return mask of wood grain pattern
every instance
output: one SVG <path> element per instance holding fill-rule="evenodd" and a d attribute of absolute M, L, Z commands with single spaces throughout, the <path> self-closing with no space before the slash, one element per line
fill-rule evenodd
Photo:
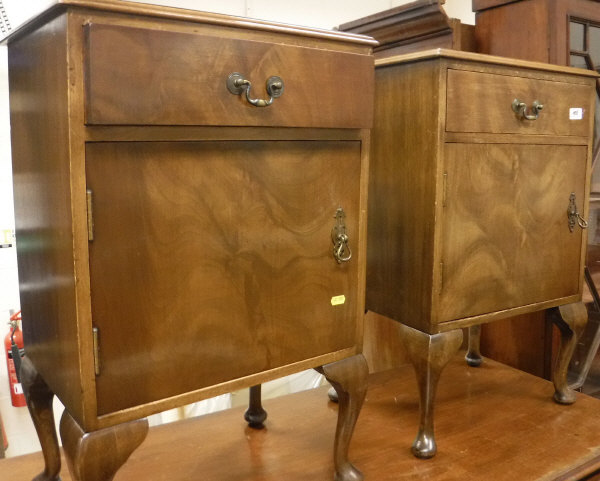
<path fill-rule="evenodd" d="M 551 327 L 546 321 L 546 311 L 537 312 L 513 317 L 486 324 L 482 326 L 480 351 L 486 356 L 502 363 L 546 379 L 551 379 L 551 364 L 552 334 Z"/>
<path fill-rule="evenodd" d="M 67 94 L 68 89 L 66 39 L 67 18 L 63 15 L 49 22 L 26 38 L 13 42 L 8 52 L 11 128 L 16 236 L 19 249 L 17 254 L 24 338 L 27 345 L 27 354 L 47 384 L 70 408 L 75 417 L 82 419 L 80 358 L 77 346 L 79 333 L 75 299 L 72 208 L 70 200 L 71 178 L 69 159 L 69 126 Z"/>
<path fill-rule="evenodd" d="M 170 31 L 145 29 L 92 23 L 87 25 L 86 124 L 173 125 L 210 125 L 367 128 L 371 126 L 372 68 L 373 60 L 371 56 L 278 44 Z M 268 78 L 275 75 L 282 78 L 285 85 L 283 94 L 268 107 L 260 108 L 249 105 L 244 95 L 233 95 L 227 90 L 226 79 L 233 72 L 239 72 L 252 82 L 251 97 L 268 99 L 265 84 Z M 313 65 L 326 65 L 327 69 L 315 69 Z"/>
<path fill-rule="evenodd" d="M 447 111 L 446 130 L 452 132 L 502 133 L 574 136 L 587 137 L 589 130 L 589 123 L 587 119 L 594 109 L 590 103 L 589 86 L 555 81 L 546 81 L 538 79 L 455 70 L 449 70 L 447 84 Z M 533 102 L 538 100 L 544 107 L 536 120 L 525 120 L 516 115 L 510 106 L 515 98 L 527 104 L 527 113 L 530 113 Z M 570 119 L 570 110 L 573 106 L 584 109 L 584 118 L 576 120 Z"/>
<path fill-rule="evenodd" d="M 49 18 L 61 14 L 67 7 L 70 11 L 95 12 L 109 12 L 114 15 L 122 14 L 148 18 L 155 22 L 164 19 L 176 21 L 180 23 L 188 22 L 201 24 L 214 25 L 219 28 L 226 27 L 231 27 L 250 31 L 256 35 L 265 32 L 273 35 L 282 36 L 305 37 L 305 40 L 315 39 L 317 42 L 337 44 L 339 48 L 344 48 L 344 44 L 353 44 L 366 48 L 365 52 L 377 43 L 372 38 L 360 35 L 345 33 L 327 29 L 300 26 L 248 18 L 181 8 L 176 8 L 119 0 L 54 0 L 48 3 L 47 9 L 34 18 L 21 25 L 8 36 L 3 39 L 3 43 L 8 42 L 27 34 Z"/>
<path fill-rule="evenodd" d="M 568 376 L 568 367 L 578 342 L 584 330 L 588 320 L 588 314 L 586 306 L 581 302 L 561 306 L 552 310 L 550 316 L 553 322 L 558 328 L 560 332 L 560 345 L 558 351 L 556 363 L 553 372 L 553 381 L 555 388 L 554 400 L 560 404 L 572 404 L 576 399 L 576 393 L 569 385 Z"/>
<path fill-rule="evenodd" d="M 28 407 L 44 456 L 44 470 L 36 476 L 33 481 L 60 481 L 61 459 L 54 418 L 53 404 L 54 394 L 41 377 L 28 357 L 23 357 L 19 377 L 22 384 Z"/>
<path fill-rule="evenodd" d="M 372 311 L 368 311 L 365 315 L 364 320 L 364 334 L 363 353 L 366 359 L 371 373 L 374 373 L 395 368 L 405 364 L 409 361 L 403 345 L 401 334 L 401 324 L 393 319 L 380 315 Z"/>
<path fill-rule="evenodd" d="M 597 1 L 583 0 L 529 0 L 525 1 L 487 0 L 473 0 L 473 9 L 476 13 L 476 21 L 475 34 L 480 52 L 516 58 L 554 63 L 560 65 L 569 65 L 569 17 L 588 19 L 594 22 L 600 22 L 600 12 Z M 486 354 L 493 358 L 536 374 L 550 378 L 550 364 L 557 344 L 552 339 L 552 329 L 548 329 L 543 315 L 538 314 L 527 319 L 522 317 L 511 322 L 503 322 L 484 326 L 483 335 L 483 349 Z M 523 19 L 527 19 L 528 28 L 515 28 Z"/>
<path fill-rule="evenodd" d="M 368 127 L 373 73 L 370 49 L 376 42 L 362 36 L 182 10 L 126 2 L 61 0 L 8 38 L 11 61 L 11 101 L 15 142 L 15 188 L 21 235 L 20 262 L 25 264 L 25 303 L 24 313 L 37 308 L 29 344 L 31 355 L 76 422 L 88 432 L 195 401 L 352 356 L 361 351 L 366 246 L 366 187 L 368 168 L 368 130 L 347 128 L 346 117 L 327 128 L 264 128 L 265 121 L 248 127 L 207 120 L 206 125 L 111 125 L 85 126 L 85 68 L 91 52 L 86 46 L 84 25 L 114 26 L 116 32 L 130 31 L 172 35 L 184 43 L 165 52 L 166 42 L 155 42 L 166 57 L 190 47 L 189 38 L 222 39 L 225 48 L 213 45 L 222 62 L 225 52 L 245 59 L 241 41 L 261 48 L 255 60 L 274 67 L 292 57 L 304 62 L 311 51 L 345 76 L 349 66 L 363 68 L 355 77 L 366 81 L 363 99 L 349 99 L 366 111 L 359 124 Z M 174 229 L 162 228 L 160 245 L 154 246 L 150 236 L 140 238 L 155 264 L 162 263 L 174 283 L 166 288 L 177 300 L 153 298 L 143 306 L 150 315 L 128 326 L 131 314 L 125 309 L 122 316 L 96 284 L 90 293 L 90 268 L 86 224 L 86 142 L 109 140 L 138 145 L 159 146 L 159 139 L 166 143 L 214 141 L 213 146 L 224 140 L 238 146 L 237 159 L 224 170 L 223 199 L 204 199 L 201 194 L 215 193 L 210 178 L 196 186 L 205 192 L 187 189 L 188 202 L 192 196 L 216 208 L 202 219 L 237 222 L 222 231 L 213 228 L 214 238 L 203 237 L 201 221 Z M 99 415 L 93 361 L 92 334 L 92 300 L 104 298 L 99 324 L 114 320 L 112 343 L 104 344 L 102 356 L 114 349 L 122 358 L 112 365 L 118 378 L 125 371 L 140 373 L 136 362 L 154 363 L 147 344 L 133 355 L 119 349 L 122 330 L 128 330 L 135 342 L 156 341 L 158 359 L 164 361 L 160 377 L 165 377 L 172 359 L 191 357 L 197 362 L 207 350 L 218 359 L 221 346 L 206 346 L 206 340 L 185 336 L 202 330 L 193 322 L 198 316 L 194 299 L 212 299 L 214 310 L 207 331 L 220 328 L 248 346 L 269 344 L 263 338 L 247 337 L 251 329 L 237 331 L 216 315 L 244 311 L 251 324 L 267 317 L 268 324 L 260 334 L 279 333 L 273 341 L 279 350 L 269 359 L 268 346 L 260 350 L 260 369 L 253 365 L 249 374 L 204 387 L 183 386 L 140 389 L 139 397 L 153 400 Z M 337 203 L 326 193 L 336 178 L 345 178 L 342 190 L 352 184 L 353 193 L 336 191 L 351 200 L 353 251 L 358 265 L 334 266 L 334 272 L 349 271 L 324 288 L 332 276 L 316 265 L 325 259 L 332 262 L 330 232 Z M 246 269 L 231 275 L 228 293 L 218 293 L 219 285 L 207 280 L 212 267 L 205 257 L 212 240 L 225 251 L 239 241 L 253 243 L 266 254 L 253 259 L 239 243 L 239 254 L 228 268 Z M 103 214 L 117 222 L 125 214 L 134 219 L 122 246 L 130 246 L 148 219 L 110 204 Z M 330 316 L 332 294 L 323 291 L 349 287 L 340 323 L 350 319 L 348 331 L 340 329 L 336 315 Z M 269 303 L 252 304 L 257 287 L 253 261 L 257 261 Z M 164 169 L 161 180 L 170 179 L 171 206 L 180 201 L 176 175 Z M 307 284 L 295 291 L 294 274 L 303 270 L 302 264 L 313 265 Z M 155 338 L 143 322 L 160 312 L 161 331 Z M 307 197 L 319 227 L 298 215 Z M 270 216 L 276 221 L 266 228 L 279 235 L 272 239 L 262 238 L 261 221 Z M 277 165 L 285 165 L 286 147 L 293 148 L 288 160 L 297 165 L 296 173 L 279 171 Z M 181 345 L 170 334 L 178 322 L 188 325 Z M 268 179 L 276 184 L 269 201 L 258 192 Z M 314 298 L 328 301 L 326 307 L 313 308 L 299 305 Z M 190 154 L 186 162 L 197 175 L 203 163 Z M 155 74 L 160 64 L 152 71 L 135 56 L 129 60 L 147 73 Z M 328 173 L 311 186 L 316 164 Z M 303 355 L 301 349 L 319 335 L 318 347 Z M 138 260 L 141 271 L 159 272 L 154 264 Z M 198 91 L 192 89 L 180 107 L 197 101 Z M 152 279 L 158 295 L 167 283 L 157 275 Z M 195 219 L 195 206 L 187 205 L 184 217 Z M 260 163 L 263 176 L 247 186 Z M 136 166 L 129 165 L 129 180 L 138 180 Z M 310 104 L 312 118 L 319 118 L 318 102 Z M 324 239 L 317 253 L 310 235 Z M 351 107 L 341 104 L 332 109 L 346 115 Z M 183 279 L 174 274 L 172 264 L 182 265 Z M 105 184 L 107 191 L 128 198 L 129 191 L 112 192 L 112 185 Z M 177 261 L 179 245 L 190 259 Z M 192 268 L 198 258 L 209 273 Z M 130 286 L 133 277 L 121 276 L 117 281 Z M 119 301 L 132 310 L 124 296 L 133 292 L 124 290 Z M 181 370 L 182 378 L 195 369 L 191 364 Z M 245 202 L 250 200 L 265 201 L 255 209 Z M 166 208 L 156 214 L 173 221 Z M 112 239 L 102 236 L 108 250 L 113 248 Z M 291 225 L 300 228 L 299 232 L 283 234 Z M 163 333 L 172 344 L 161 348 Z M 167 105 L 175 95 L 171 93 L 161 98 Z M 256 153 L 265 145 L 265 162 Z M 193 234 L 206 243 L 194 246 Z M 231 213 L 219 203 L 231 201 Z M 132 387 L 126 382 L 119 386 L 126 393 Z M 225 298 L 227 294 L 237 295 L 238 303 Z M 280 314 L 286 318 L 279 325 L 273 320 Z M 111 76 L 120 74 L 111 61 Z M 116 55 L 124 49 L 121 43 L 112 51 Z M 246 161 L 242 160 L 244 147 L 250 149 Z M 240 235 L 252 220 L 259 222 Z M 283 333 L 283 323 L 292 327 L 288 334 Z M 100 343 L 112 339 L 101 332 Z M 221 151 L 213 154 L 227 164 Z M 277 267 L 280 277 L 268 276 Z M 182 185 L 189 185 L 191 178 L 182 178 Z M 247 170 L 231 167 L 245 163 Z M 132 157 L 140 153 L 130 145 Z M 182 77 L 177 80 L 186 83 L 194 80 Z M 300 322 L 290 313 L 300 312 Z M 315 206 L 325 199 L 332 204 Z M 288 247 L 276 242 L 291 241 Z M 136 257 L 125 259 L 134 265 Z M 304 197 L 298 193 L 305 184 Z M 143 291 L 142 300 L 151 297 Z"/>
<path fill-rule="evenodd" d="M 148 432 L 149 426 L 147 419 L 138 420 L 99 430 L 89 433 L 85 433 L 65 409 L 61 418 L 60 429 L 63 448 L 69 471 L 74 481 L 112 481 L 117 471 L 127 460 L 131 454 L 144 440 Z"/>
<path fill-rule="evenodd" d="M 463 332 L 459 329 L 431 335 L 401 324 L 403 340 L 411 362 L 415 370 L 419 394 L 419 428 L 411 449 L 412 453 L 418 458 L 427 459 L 436 455 L 437 449 L 434 433 L 434 412 L 435 400 L 438 384 L 443 370 L 461 346 L 463 339 Z"/>
<path fill-rule="evenodd" d="M 438 47 L 461 50 L 473 50 L 473 25 L 463 25 L 460 20 L 448 18 L 442 6 L 443 2 L 427 0 L 420 0 L 401 5 L 375 14 L 345 23 L 338 27 L 342 31 L 370 35 L 380 43 L 374 49 L 375 58 Z"/>
<path fill-rule="evenodd" d="M 427 329 L 431 310 L 433 258 L 433 241 L 434 223 L 426 221 L 435 218 L 435 186 L 430 180 L 436 178 L 438 147 L 436 133 L 439 112 L 436 103 L 439 98 L 437 89 L 438 71 L 425 63 L 410 64 L 400 71 L 400 67 L 378 68 L 376 72 L 375 120 L 372 135 L 371 165 L 369 191 L 369 212 L 366 308 L 417 328 Z M 425 109 L 420 99 L 430 96 L 434 101 Z M 415 115 L 406 115 L 396 107 L 401 106 Z M 418 132 L 429 132 L 427 139 Z"/>
<path fill-rule="evenodd" d="M 346 264 L 337 264 L 332 255 L 331 232 L 337 207 L 344 207 L 351 249 L 357 249 L 359 211 L 360 143 L 316 142 L 148 143 L 88 143 L 87 154 L 88 187 L 93 192 L 95 237 L 90 247 L 93 322 L 100 328 L 102 375 L 97 379 L 99 412 L 103 414 L 355 346 L 359 254 Z M 345 303 L 332 307 L 331 298 L 344 295 Z"/>
<path fill-rule="evenodd" d="M 546 62 L 558 65 L 570 65 L 569 52 L 569 18 L 586 19 L 595 22 L 600 21 L 600 14 L 596 0 L 515 0 L 511 2 L 496 0 L 473 1 L 473 9 L 476 13 L 475 36 L 479 52 L 522 59 Z M 514 28 L 524 19 L 528 19 L 529 28 Z"/>
<path fill-rule="evenodd" d="M 363 474 L 349 461 L 348 452 L 357 421 L 367 392 L 368 366 L 362 353 L 357 355 L 334 363 L 325 365 L 318 369 L 330 383 L 334 389 L 336 394 L 335 398 L 338 405 L 338 417 L 334 442 L 334 481 L 363 481 Z"/>
<path fill-rule="evenodd" d="M 586 205 L 591 115 L 585 117 L 574 145 L 559 145 L 559 137 L 552 135 L 515 135 L 504 133 L 498 123 L 490 122 L 492 133 L 478 134 L 477 129 L 465 128 L 461 135 L 446 135 L 447 124 L 453 116 L 455 125 L 466 116 L 452 112 L 462 105 L 466 113 L 475 111 L 477 105 L 458 100 L 460 87 L 471 93 L 476 78 L 492 76 L 509 79 L 511 75 L 548 86 L 574 83 L 574 89 L 587 93 L 579 99 L 591 113 L 592 79 L 562 75 L 576 71 L 558 69 L 552 82 L 547 65 L 539 73 L 528 63 L 501 67 L 501 61 L 471 54 L 439 51 L 412 54 L 376 62 L 376 108 L 371 165 L 367 290 L 367 308 L 430 334 L 577 301 L 580 296 L 584 241 L 581 230 L 570 234 L 565 213 L 571 192 L 575 192 L 584 210 Z M 469 81 L 446 82 L 449 70 L 460 75 L 468 71 Z M 501 112 L 503 108 L 492 95 L 483 103 L 490 109 Z"/>
<path fill-rule="evenodd" d="M 367 396 L 357 423 L 349 454 L 368 480 L 387 481 L 458 481 L 473 480 L 588 481 L 600 479 L 600 452 L 598 442 L 600 401 L 580 393 L 574 406 L 561 406 L 551 401 L 552 383 L 505 366 L 486 358 L 479 369 L 465 367 L 463 353 L 459 353 L 447 366 L 438 386 L 436 414 L 436 434 L 439 444 L 438 456 L 428 461 L 415 459 L 408 448 L 418 424 L 418 396 L 412 367 L 407 364 L 398 369 L 370 376 Z M 327 402 L 327 386 L 265 401 L 270 415 L 264 430 L 249 429 L 243 419 L 243 407 L 151 428 L 147 438 L 116 475 L 115 481 L 149 480 L 156 481 L 187 481 L 199 479 L 214 481 L 319 481 L 332 479 L 333 463 L 330 453 L 337 417 L 337 405 Z M 0 475 L 7 480 L 29 480 L 38 472 L 43 462 L 40 452 L 25 456 L 0 460 Z M 62 481 L 72 481 L 70 474 L 64 469 Z"/>
<path fill-rule="evenodd" d="M 489 54 L 540 62 L 550 62 L 550 51 L 548 47 L 548 40 L 551 31 L 555 35 L 556 23 L 550 23 L 547 0 L 527 0 L 529 1 L 501 2 L 494 2 L 505 4 L 500 7 L 482 11 L 487 5 L 474 5 L 476 16 L 475 36 L 479 52 Z M 531 28 L 514 28 L 524 22 L 530 22 Z M 510 35 L 500 35 L 499 32 L 510 32 Z"/>
<path fill-rule="evenodd" d="M 520 1 L 521 0 L 472 0 L 472 7 L 473 11 L 480 11 L 485 9 L 492 8 Z"/>
<path fill-rule="evenodd" d="M 548 75 L 547 79 L 552 79 L 552 76 L 561 73 L 573 75 L 572 80 L 573 83 L 586 83 L 585 77 L 597 78 L 598 74 L 592 71 L 573 67 L 552 65 L 538 61 L 530 61 L 478 53 L 458 51 L 441 48 L 434 49 L 377 59 L 375 62 L 377 67 L 424 61 L 430 59 L 444 58 L 449 60 L 455 60 L 459 62 L 453 62 L 453 67 L 466 62 L 478 62 L 480 67 L 484 64 L 487 66 L 486 71 L 490 71 L 493 67 L 498 66 L 511 69 L 511 74 L 516 75 L 519 69 L 528 69 L 522 72 L 518 76 L 523 76 L 527 70 L 531 69 L 536 71 L 535 75 L 539 78 L 545 78 L 544 74 Z M 475 64 L 471 64 L 473 68 L 477 68 Z"/>
<path fill-rule="evenodd" d="M 580 266 L 582 230 L 569 231 L 566 214 L 571 191 L 584 203 L 587 153 L 587 147 L 495 144 L 490 145 L 448 144 L 445 149 L 445 161 L 447 181 L 443 222 L 443 280 L 438 319 L 442 322 L 577 294 L 580 287 L 581 270 Z"/>

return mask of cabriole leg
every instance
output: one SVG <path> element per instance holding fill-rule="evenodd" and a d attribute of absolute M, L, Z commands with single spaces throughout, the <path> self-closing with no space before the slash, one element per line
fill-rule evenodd
<path fill-rule="evenodd" d="M 440 375 L 444 367 L 457 352 L 461 345 L 463 336 L 461 329 L 431 335 L 401 324 L 402 337 L 416 374 L 420 398 L 420 422 L 418 434 L 412 446 L 412 453 L 419 458 L 432 458 L 436 453 L 437 449 L 434 436 L 434 401 Z"/>
<path fill-rule="evenodd" d="M 339 405 L 338 416 L 334 446 L 335 481 L 360 481 L 364 479 L 362 473 L 348 461 L 348 450 L 357 419 L 366 395 L 367 387 L 368 368 L 364 355 L 360 354 L 355 356 L 317 368 L 318 372 L 322 373 L 336 391 Z"/>
<path fill-rule="evenodd" d="M 148 432 L 148 421 L 144 419 L 138 420 L 91 432 L 85 433 L 68 412 L 64 411 L 60 425 L 60 431 L 63 447 L 69 470 L 74 481 L 111 481 L 120 467 L 124 464 L 131 454 L 144 440 Z"/>
<path fill-rule="evenodd" d="M 558 328 L 560 332 L 560 345 L 555 365 L 553 371 L 553 381 L 555 389 L 554 400 L 560 404 L 571 404 L 575 402 L 576 396 L 575 392 L 569 387 L 567 378 L 568 368 L 578 340 L 586 325 L 588 318 L 587 310 L 584 304 L 580 302 L 561 306 L 550 310 L 550 314 L 552 321 Z"/>
<path fill-rule="evenodd" d="M 249 406 L 244 415 L 244 419 L 246 420 L 249 426 L 256 429 L 260 429 L 264 428 L 264 422 L 267 417 L 267 413 L 262 406 L 261 384 L 249 388 Z"/>
<path fill-rule="evenodd" d="M 481 325 L 473 325 L 468 328 L 468 350 L 466 354 L 465 359 L 468 365 L 474 367 L 479 367 L 482 362 L 482 358 L 480 350 L 481 329 Z"/>
<path fill-rule="evenodd" d="M 20 369 L 20 379 L 26 399 L 28 408 L 40 442 L 45 464 L 44 471 L 35 477 L 33 481 L 60 481 L 59 475 L 61 464 L 60 454 L 52 406 L 54 395 L 28 358 L 23 357 Z"/>

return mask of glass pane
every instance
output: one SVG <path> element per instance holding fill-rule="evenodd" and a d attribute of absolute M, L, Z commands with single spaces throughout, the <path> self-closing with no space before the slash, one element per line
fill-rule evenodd
<path fill-rule="evenodd" d="M 584 24 L 579 23 L 575 22 L 570 22 L 570 51 L 585 51 L 585 45 L 584 38 L 585 28 Z"/>
<path fill-rule="evenodd" d="M 593 62 L 596 69 L 600 68 L 600 27 L 589 25 L 589 52 Z"/>
<path fill-rule="evenodd" d="M 571 55 L 570 58 L 570 63 L 572 67 L 576 67 L 586 69 L 588 68 L 585 59 L 585 57 L 577 55 Z"/>

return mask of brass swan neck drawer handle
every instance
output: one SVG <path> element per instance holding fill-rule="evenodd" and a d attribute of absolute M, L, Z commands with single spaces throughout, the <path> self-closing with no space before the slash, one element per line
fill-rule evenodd
<path fill-rule="evenodd" d="M 512 103 L 512 110 L 516 113 L 518 117 L 528 120 L 537 120 L 539 116 L 539 112 L 543 109 L 543 104 L 536 100 L 533 103 L 529 115 L 527 112 L 527 106 L 525 102 L 521 102 L 519 99 L 515 98 Z"/>
<path fill-rule="evenodd" d="M 585 229 L 588 227 L 588 223 L 580 214 L 577 207 L 576 202 L 576 196 L 574 192 L 570 194 L 569 205 L 567 210 L 568 222 L 570 232 L 573 232 L 576 223 L 581 229 Z"/>
<path fill-rule="evenodd" d="M 333 250 L 333 255 L 338 263 L 348 262 L 352 256 L 351 250 L 348 244 L 349 238 L 346 232 L 346 228 L 344 223 L 345 213 L 342 207 L 338 208 L 334 217 L 337 220 L 331 232 L 332 241 L 334 245 Z"/>
<path fill-rule="evenodd" d="M 241 74 L 235 71 L 234 73 L 230 74 L 226 83 L 228 90 L 235 95 L 239 95 L 245 92 L 246 98 L 249 103 L 257 107 L 266 107 L 272 104 L 274 100 L 282 95 L 284 88 L 284 82 L 280 77 L 276 76 L 269 77 L 266 83 L 266 91 L 269 96 L 269 100 L 251 98 L 250 93 L 252 83 Z"/>

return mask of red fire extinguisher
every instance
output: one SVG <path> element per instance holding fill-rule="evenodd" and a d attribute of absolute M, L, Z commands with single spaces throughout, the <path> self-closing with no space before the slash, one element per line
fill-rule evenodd
<path fill-rule="evenodd" d="M 14 342 L 22 354 L 24 347 L 22 332 L 19 328 L 18 320 L 21 320 L 20 313 L 21 311 L 20 311 L 10 316 L 10 330 L 4 340 L 9 381 L 12 405 L 15 407 L 22 407 L 26 406 L 26 402 L 21 385 L 18 380 L 15 364 L 12 353 L 12 345 Z"/>

